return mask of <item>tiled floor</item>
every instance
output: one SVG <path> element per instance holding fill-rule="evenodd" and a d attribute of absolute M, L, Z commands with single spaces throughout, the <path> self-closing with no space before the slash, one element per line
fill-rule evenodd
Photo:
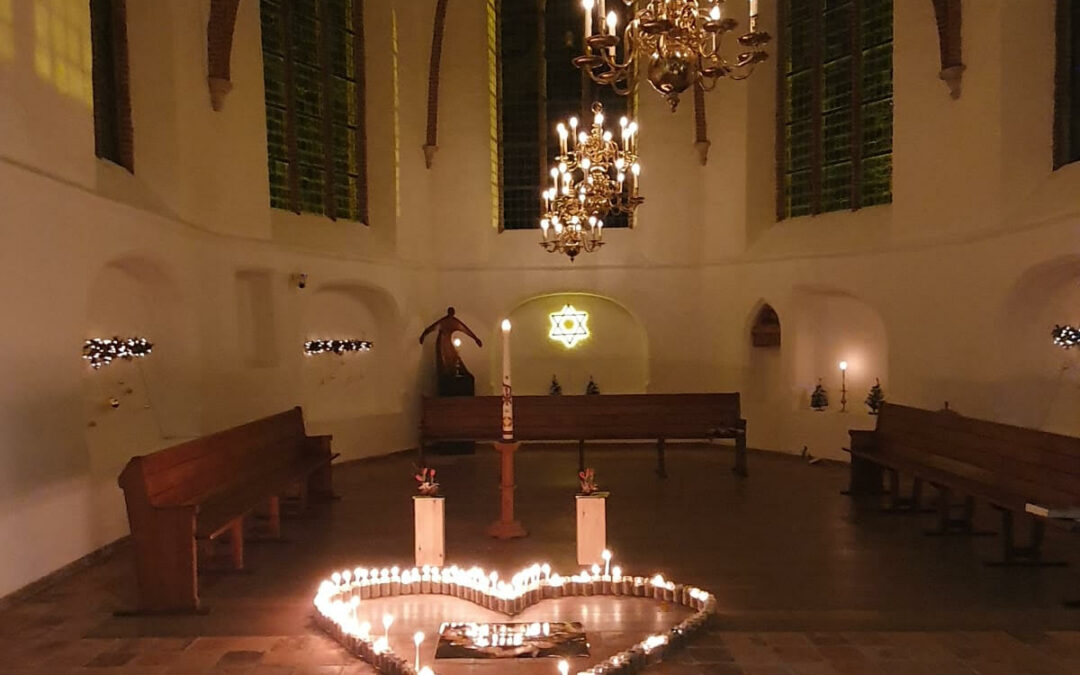
<path fill-rule="evenodd" d="M 847 481 L 845 468 L 762 453 L 750 454 L 751 477 L 742 480 L 730 475 L 731 452 L 719 447 L 669 450 L 669 479 L 655 478 L 651 450 L 630 448 L 595 450 L 589 455 L 602 487 L 613 491 L 608 506 L 609 542 L 627 573 L 664 572 L 669 578 L 703 586 L 718 595 L 721 612 L 716 628 L 655 672 L 790 675 L 1080 673 L 1080 611 L 1061 608 L 1061 599 L 1080 596 L 1080 578 L 1071 568 L 1001 569 L 982 565 L 998 553 L 999 538 L 928 538 L 921 535 L 933 517 L 880 514 L 873 502 L 856 503 L 838 494 Z M 250 545 L 248 574 L 202 577 L 202 597 L 212 610 L 205 616 L 118 618 L 111 613 L 131 604 L 131 563 L 127 550 L 0 614 L 0 673 L 241 673 L 346 675 L 373 672 L 309 626 L 310 600 L 320 579 L 335 568 L 409 563 L 412 554 L 411 457 L 396 457 L 339 467 L 334 478 L 341 500 L 286 524 L 287 542 Z M 518 455 L 518 513 L 531 535 L 511 543 L 488 540 L 482 530 L 496 515 L 497 455 L 482 448 L 476 456 L 434 458 L 447 502 L 448 562 L 483 565 L 506 574 L 532 561 L 547 560 L 558 570 L 574 570 L 575 451 L 525 449 Z M 411 655 L 410 635 L 419 628 L 432 637 L 423 645 L 424 661 L 441 673 L 556 673 L 554 664 L 432 662 L 439 620 L 478 616 L 476 609 L 448 600 L 400 605 L 391 635 L 394 646 Z M 587 606 L 536 606 L 530 612 L 574 615 L 586 625 L 597 659 L 652 627 L 678 620 L 668 607 L 642 612 L 614 601 Z M 1053 530 L 1048 536 L 1047 555 L 1080 564 L 1080 537 Z M 985 513 L 983 526 L 996 527 L 991 513 Z"/>

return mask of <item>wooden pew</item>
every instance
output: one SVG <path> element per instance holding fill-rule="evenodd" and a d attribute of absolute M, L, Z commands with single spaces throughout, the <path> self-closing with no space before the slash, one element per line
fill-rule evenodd
<path fill-rule="evenodd" d="M 585 469 L 584 449 L 586 440 L 632 440 L 657 439 L 658 461 L 657 473 L 666 477 L 664 448 L 666 440 L 733 439 L 736 447 L 735 474 L 747 475 L 745 438 L 746 422 L 740 416 L 740 397 L 738 393 L 713 393 L 709 394 L 646 394 L 575 396 L 514 396 L 514 428 L 517 441 L 546 441 L 575 440 L 579 442 L 579 468 Z M 443 441 L 493 441 L 501 439 L 501 398 L 497 396 L 474 397 L 430 397 L 423 400 L 421 427 L 421 456 L 428 444 Z"/>
<path fill-rule="evenodd" d="M 919 510 L 921 482 L 925 481 L 938 488 L 938 528 L 930 534 L 978 534 L 973 525 L 975 499 L 981 499 L 1002 512 L 1003 558 L 999 565 L 1043 565 L 1041 549 L 1045 520 L 1026 517 L 1025 507 L 1029 502 L 1051 508 L 1069 508 L 1080 506 L 1080 439 L 962 416 L 950 411 L 931 411 L 889 403 L 881 408 L 875 431 L 852 431 L 850 452 L 852 456 L 850 493 L 855 494 L 882 492 L 883 471 L 889 474 L 892 506 Z M 1014 528 L 1017 514 L 1031 522 L 1031 544 L 1016 546 Z M 913 495 L 907 500 L 900 498 L 899 474 L 910 475 L 914 480 Z M 964 496 L 960 518 L 952 516 L 954 494 Z"/>
<path fill-rule="evenodd" d="M 296 488 L 301 498 L 331 495 L 331 467 L 330 436 L 306 436 L 300 407 L 130 460 L 119 477 L 119 486 L 123 489 L 135 553 L 139 613 L 198 612 L 198 549 L 224 533 L 229 535 L 233 569 L 243 569 L 244 518 L 257 509 L 267 508 L 272 535 L 280 532 L 280 496 Z"/>

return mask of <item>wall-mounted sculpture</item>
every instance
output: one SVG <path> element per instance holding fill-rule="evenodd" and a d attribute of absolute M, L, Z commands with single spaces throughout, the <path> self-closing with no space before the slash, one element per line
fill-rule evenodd
<path fill-rule="evenodd" d="M 475 341 L 478 347 L 482 347 L 482 341 L 460 319 L 456 318 L 454 307 L 448 307 L 446 315 L 430 325 L 424 330 L 419 339 L 420 344 L 424 343 L 426 336 L 437 329 L 435 356 L 439 395 L 450 396 L 473 395 L 475 391 L 475 383 L 474 378 L 464 365 L 453 339 L 454 333 L 459 332 L 465 333 Z"/>

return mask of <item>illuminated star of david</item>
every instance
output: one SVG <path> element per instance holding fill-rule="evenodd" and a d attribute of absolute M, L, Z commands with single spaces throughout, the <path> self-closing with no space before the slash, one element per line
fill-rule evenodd
<path fill-rule="evenodd" d="M 572 348 L 579 342 L 585 340 L 590 334 L 587 325 L 588 316 L 587 312 L 577 310 L 572 305 L 566 304 L 560 312 L 550 314 L 551 326 L 549 334 L 550 339 L 562 342 L 568 348 Z"/>

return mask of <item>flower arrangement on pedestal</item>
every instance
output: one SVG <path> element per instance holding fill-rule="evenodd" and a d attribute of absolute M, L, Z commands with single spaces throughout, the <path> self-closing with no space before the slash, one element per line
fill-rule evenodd
<path fill-rule="evenodd" d="M 579 472 L 580 492 L 581 495 L 592 495 L 598 492 L 599 489 L 596 483 L 594 470 L 591 468 L 587 468 L 583 471 Z"/>
<path fill-rule="evenodd" d="M 435 481 L 436 472 L 434 468 L 424 468 L 420 468 L 418 473 L 414 476 L 418 483 L 418 490 L 422 496 L 430 497 L 434 497 L 438 495 L 439 483 Z"/>

